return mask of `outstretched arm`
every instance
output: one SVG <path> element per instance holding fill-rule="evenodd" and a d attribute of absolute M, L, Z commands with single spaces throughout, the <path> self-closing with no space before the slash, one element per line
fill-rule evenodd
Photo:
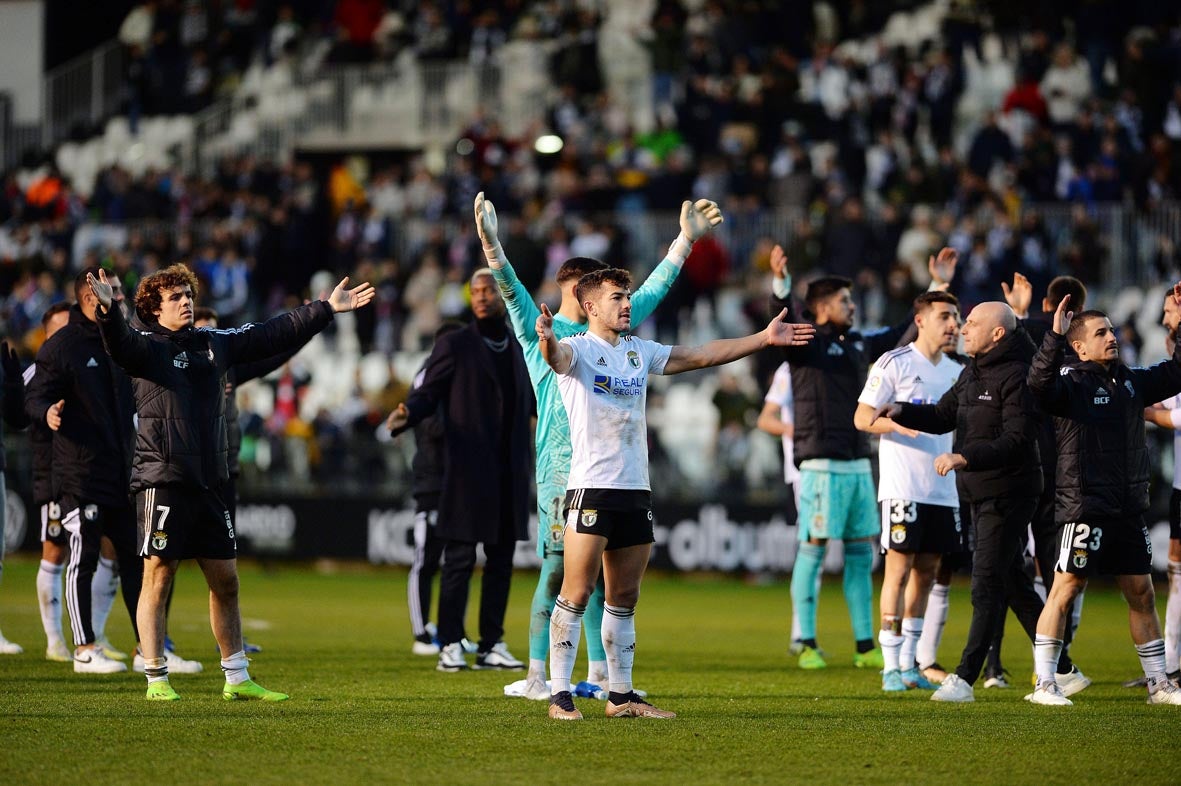
<path fill-rule="evenodd" d="M 787 314 L 787 309 L 783 309 L 763 331 L 742 338 L 714 340 L 698 347 L 673 346 L 663 373 L 668 375 L 725 364 L 749 355 L 763 348 L 771 346 L 792 347 L 804 346 L 814 338 L 815 328 L 810 324 L 794 324 L 783 321 Z"/>
<path fill-rule="evenodd" d="M 131 330 L 124 317 L 121 308 L 112 308 L 113 298 L 113 290 L 107 279 L 105 270 L 100 269 L 97 280 L 92 274 L 87 273 L 87 281 L 99 302 L 96 318 L 105 348 L 112 359 L 130 375 L 144 377 L 149 369 L 152 352 L 151 342 L 137 331 Z"/>
<path fill-rule="evenodd" d="M 553 334 L 553 316 L 547 305 L 541 304 L 540 312 L 535 322 L 535 328 L 541 354 L 546 363 L 558 374 L 567 374 L 571 367 L 574 353 L 571 347 L 558 341 Z"/>
<path fill-rule="evenodd" d="M 723 222 L 724 218 L 716 202 L 700 198 L 697 202 L 683 201 L 679 220 L 681 232 L 670 247 L 664 259 L 648 277 L 632 296 L 632 325 L 638 324 L 652 314 L 670 290 L 692 249 L 693 244 Z"/>
<path fill-rule="evenodd" d="M 233 365 L 262 360 L 302 346 L 331 322 L 335 313 L 352 311 L 368 305 L 375 296 L 375 289 L 366 282 L 352 289 L 347 289 L 348 276 L 336 286 L 327 301 L 317 301 L 276 316 L 262 323 L 247 325 L 236 329 L 211 331 L 228 337 L 229 364 Z"/>

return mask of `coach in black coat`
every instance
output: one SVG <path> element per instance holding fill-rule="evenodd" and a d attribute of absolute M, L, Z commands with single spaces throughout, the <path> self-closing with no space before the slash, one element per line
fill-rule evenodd
<path fill-rule="evenodd" d="M 880 410 L 900 425 L 929 433 L 955 432 L 953 453 L 938 456 L 933 468 L 942 475 L 954 469 L 961 496 L 971 504 L 971 517 L 976 533 L 971 585 L 973 613 L 967 641 L 958 667 L 933 697 L 939 701 L 969 701 L 990 645 L 1003 622 L 1005 605 L 1012 608 L 1032 642 L 1042 604 L 1023 568 L 1022 550 L 1027 528 L 1043 486 L 1037 443 L 1039 412 L 1026 382 L 1033 346 L 1008 304 L 993 302 L 976 305 L 963 328 L 965 351 L 973 358 L 952 388 L 935 404 L 894 403 Z M 1065 674 L 1074 667 L 1064 652 L 1058 669 Z"/>
<path fill-rule="evenodd" d="M 443 477 L 436 535 L 446 541 L 439 600 L 440 669 L 455 670 L 466 667 L 457 648 L 462 637 L 469 581 L 475 565 L 475 545 L 482 542 L 486 558 L 482 588 L 478 666 L 488 666 L 486 657 L 501 640 L 516 540 L 527 540 L 531 454 L 530 418 L 536 408 L 521 348 L 507 330 L 504 304 L 489 272 L 478 271 L 472 280 L 472 309 L 477 318 L 469 327 L 440 336 L 427 363 L 422 383 L 386 422 L 395 436 L 433 414 L 442 403 L 444 419 Z"/>

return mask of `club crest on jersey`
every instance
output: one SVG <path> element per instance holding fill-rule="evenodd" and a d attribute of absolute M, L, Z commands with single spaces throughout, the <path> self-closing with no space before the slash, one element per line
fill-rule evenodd
<path fill-rule="evenodd" d="M 62 529 L 61 524 L 57 521 L 50 521 L 47 528 L 49 538 L 56 538 L 60 536 Z"/>
<path fill-rule="evenodd" d="M 161 551 L 167 548 L 168 537 L 166 532 L 162 530 L 158 530 L 152 533 L 151 542 L 152 548 L 158 551 Z"/>
<path fill-rule="evenodd" d="M 1135 390 L 1130 380 L 1125 380 L 1124 385 L 1130 396 L 1135 396 Z"/>
<path fill-rule="evenodd" d="M 896 524 L 891 527 L 890 532 L 891 541 L 896 544 L 900 544 L 904 542 L 906 538 L 906 527 L 901 524 Z"/>
<path fill-rule="evenodd" d="M 173 366 L 179 369 L 187 369 L 189 362 L 187 352 L 183 351 L 173 358 Z"/>
<path fill-rule="evenodd" d="M 96 520 L 98 516 L 98 506 L 95 504 L 88 504 L 83 511 L 85 518 L 90 521 Z"/>
<path fill-rule="evenodd" d="M 597 510 L 583 510 L 581 513 L 580 522 L 582 526 L 589 528 L 594 527 L 597 522 Z"/>
<path fill-rule="evenodd" d="M 638 369 L 641 367 L 641 362 L 638 353 L 633 350 L 629 350 L 626 355 L 628 362 L 633 368 Z"/>
<path fill-rule="evenodd" d="M 1075 549 L 1072 562 L 1075 567 L 1079 569 L 1082 569 L 1086 567 L 1088 560 L 1088 552 L 1084 549 Z"/>

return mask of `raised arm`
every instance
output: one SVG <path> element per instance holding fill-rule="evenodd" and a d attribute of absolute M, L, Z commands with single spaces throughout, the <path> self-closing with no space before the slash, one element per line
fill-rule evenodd
<path fill-rule="evenodd" d="M 716 340 L 696 347 L 673 346 L 663 373 L 668 375 L 725 364 L 749 355 L 763 348 L 771 346 L 797 347 L 806 345 L 815 336 L 815 327 L 810 324 L 793 324 L 782 321 L 788 313 L 784 308 L 768 325 L 763 331 L 741 338 Z"/>
<path fill-rule="evenodd" d="M 724 218 L 716 202 L 705 199 L 700 199 L 695 202 L 686 201 L 682 204 L 679 222 L 681 231 L 670 247 L 665 257 L 632 296 L 632 325 L 638 324 L 651 315 L 667 295 L 680 272 L 696 241 L 710 232 L 716 226 L 724 222 Z"/>
<path fill-rule="evenodd" d="M 438 339 L 423 369 L 421 383 L 414 388 L 405 402 L 399 404 L 386 420 L 386 426 L 395 437 L 404 431 L 415 426 L 438 411 L 439 405 L 448 398 L 455 370 L 455 355 L 452 345 L 452 334 Z"/>
<path fill-rule="evenodd" d="M 556 373 L 565 375 L 570 369 L 573 359 L 573 349 L 555 338 L 552 328 L 553 324 L 553 316 L 546 305 L 542 303 L 538 317 L 535 321 L 535 329 L 539 347 L 543 359 Z"/>
<path fill-rule="evenodd" d="M 506 306 L 515 335 L 525 347 L 535 339 L 534 324 L 539 312 L 529 293 L 520 281 L 505 254 L 498 237 L 498 217 L 493 203 L 486 199 L 483 192 L 479 192 L 475 198 L 474 207 L 475 223 L 486 261 L 491 270 Z"/>
<path fill-rule="evenodd" d="M 107 279 L 105 270 L 100 270 L 97 280 L 92 274 L 87 274 L 87 280 L 99 302 L 96 312 L 96 319 L 105 348 L 112 359 L 131 376 L 145 377 L 150 366 L 153 352 L 152 342 L 137 331 L 132 330 L 127 323 L 120 308 L 112 308 L 113 298 L 113 290 Z"/>
<path fill-rule="evenodd" d="M 1037 353 L 1033 359 L 1027 377 L 1028 387 L 1033 396 L 1047 413 L 1059 415 L 1064 414 L 1069 406 L 1070 398 L 1068 384 L 1060 373 L 1064 358 L 1066 341 L 1065 335 L 1073 318 L 1073 312 L 1068 310 L 1069 295 L 1065 295 L 1055 312 L 1052 330 L 1047 332 Z"/>

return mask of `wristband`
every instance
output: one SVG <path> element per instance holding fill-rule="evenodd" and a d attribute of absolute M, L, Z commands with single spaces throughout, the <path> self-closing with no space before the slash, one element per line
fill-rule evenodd
<path fill-rule="evenodd" d="M 688 256 L 691 252 L 693 243 L 681 232 L 670 246 L 666 255 L 667 260 L 680 269 Z"/>

